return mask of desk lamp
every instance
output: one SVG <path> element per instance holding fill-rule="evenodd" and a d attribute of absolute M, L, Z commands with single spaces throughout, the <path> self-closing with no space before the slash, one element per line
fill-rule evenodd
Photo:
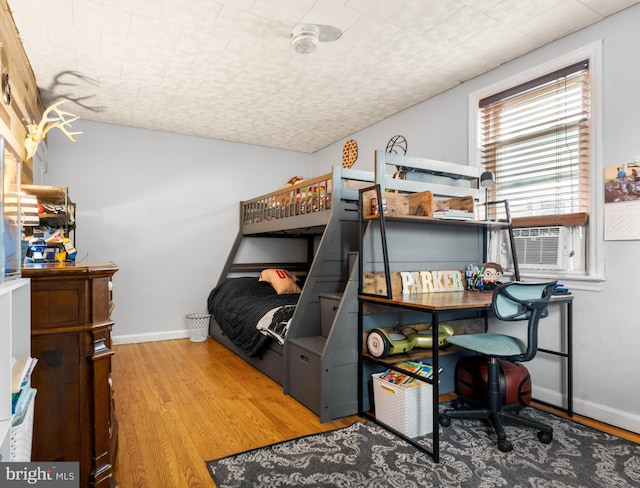
<path fill-rule="evenodd" d="M 488 190 L 495 185 L 495 174 L 491 171 L 484 171 L 480 176 L 480 181 L 479 183 L 480 187 L 485 188 L 485 220 L 488 220 L 488 208 L 487 204 L 488 200 Z"/>

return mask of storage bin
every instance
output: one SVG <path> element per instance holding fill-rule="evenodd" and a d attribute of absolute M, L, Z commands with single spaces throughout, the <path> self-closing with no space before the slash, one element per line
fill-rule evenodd
<path fill-rule="evenodd" d="M 10 462 L 31 462 L 31 457 L 33 433 L 34 412 L 35 398 L 37 390 L 33 389 L 23 391 L 22 395 L 28 395 L 26 410 L 24 417 L 18 424 L 11 427 Z"/>
<path fill-rule="evenodd" d="M 199 313 L 193 314 L 186 315 L 188 329 L 189 331 L 189 337 L 191 342 L 205 342 L 208 336 L 208 329 L 211 315 L 204 313 Z"/>
<path fill-rule="evenodd" d="M 406 194 L 391 192 L 382 192 L 382 202 L 384 215 L 390 217 L 407 216 L 409 213 L 409 206 L 408 195 Z M 370 217 L 379 214 L 380 202 L 378 202 L 376 192 L 372 191 L 363 194 L 363 207 L 364 217 Z"/>
<path fill-rule="evenodd" d="M 289 394 L 320 417 L 321 411 L 321 392 L 319 386 L 322 381 L 322 355 L 326 342 L 326 338 L 319 336 L 299 338 L 289 340 L 288 369 L 289 367 Z"/>
<path fill-rule="evenodd" d="M 432 409 L 433 389 L 431 383 L 419 382 L 417 386 L 412 387 L 390 383 L 379 378 L 384 373 L 372 374 L 375 411 L 376 418 L 390 427 L 410 438 L 420 437 L 432 432 Z"/>
<path fill-rule="evenodd" d="M 408 211 L 409 215 L 432 217 L 433 215 L 433 202 L 432 193 L 428 191 L 427 191 L 413 193 L 408 195 Z"/>

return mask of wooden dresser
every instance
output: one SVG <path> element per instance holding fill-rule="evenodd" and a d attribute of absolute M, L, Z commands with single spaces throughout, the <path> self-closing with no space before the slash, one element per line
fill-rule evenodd
<path fill-rule="evenodd" d="M 111 359 L 114 353 L 111 347 L 112 276 L 119 270 L 114 263 L 53 263 L 24 265 L 22 275 L 31 279 L 31 353 L 39 361 L 32 377 L 32 386 L 37 389 L 33 436 L 32 461 L 79 461 L 81 487 L 115 487 L 114 467 L 117 444 L 117 423 L 113 408 L 111 377 Z"/>

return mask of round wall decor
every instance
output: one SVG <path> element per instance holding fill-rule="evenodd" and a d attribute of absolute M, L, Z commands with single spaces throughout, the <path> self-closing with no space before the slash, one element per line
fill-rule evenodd
<path fill-rule="evenodd" d="M 344 145 L 343 150 L 343 168 L 350 168 L 354 164 L 357 159 L 358 155 L 358 147 L 356 141 L 352 140 L 348 140 Z"/>
<path fill-rule="evenodd" d="M 393 153 L 397 154 L 406 155 L 407 151 L 407 141 L 405 137 L 401 135 L 394 135 L 389 141 L 386 148 L 386 153 Z"/>

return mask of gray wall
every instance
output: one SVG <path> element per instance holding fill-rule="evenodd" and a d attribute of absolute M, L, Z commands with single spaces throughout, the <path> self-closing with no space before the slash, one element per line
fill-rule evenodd
<path fill-rule="evenodd" d="M 116 323 L 113 335 L 116 343 L 187 337 L 185 314 L 205 311 L 208 293 L 216 283 L 239 227 L 239 202 L 280 187 L 293 175 L 310 176 L 311 158 L 308 154 L 85 121 L 74 122 L 74 129 L 83 131 L 74 144 L 58 131 L 51 131 L 48 142 L 49 156 L 48 172 L 44 176 L 44 184 L 69 186 L 70 198 L 77 204 L 77 223 L 76 244 L 79 259 L 87 261 L 113 261 L 121 268 L 115 277 L 114 294 L 116 305 L 113 317 Z"/>
<path fill-rule="evenodd" d="M 359 157 L 354 167 L 360 169 L 372 169 L 374 149 L 385 149 L 388 139 L 399 133 L 408 139 L 408 155 L 468 164 L 468 127 L 469 123 L 468 94 L 603 39 L 602 108 L 602 165 L 609 166 L 632 161 L 640 152 L 640 118 L 636 115 L 640 109 L 640 92 L 636 83 L 640 76 L 640 58 L 637 54 L 640 43 L 640 5 L 636 5 L 590 27 L 552 43 L 368 128 L 349 137 L 357 141 L 359 148 Z M 640 367 L 635 359 L 640 345 L 640 304 L 633 267 L 640 245 L 639 241 L 605 241 L 601 232 L 595 245 L 601 246 L 606 279 L 599 292 L 580 288 L 579 283 L 572 286 L 575 302 L 574 308 L 575 408 L 577 412 L 640 433 L 640 391 L 637 387 Z M 554 402 L 559 400 L 559 365 L 540 356 L 530 365 L 536 396 Z M 340 158 L 345 139 L 316 152 L 313 159 L 314 174 L 323 173 L 330 161 Z M 545 330 L 543 340 L 553 343 L 559 342 L 555 330 Z M 597 172 L 590 175 L 602 185 L 603 173 Z M 604 217 L 600 211 L 590 215 L 593 222 Z"/>

